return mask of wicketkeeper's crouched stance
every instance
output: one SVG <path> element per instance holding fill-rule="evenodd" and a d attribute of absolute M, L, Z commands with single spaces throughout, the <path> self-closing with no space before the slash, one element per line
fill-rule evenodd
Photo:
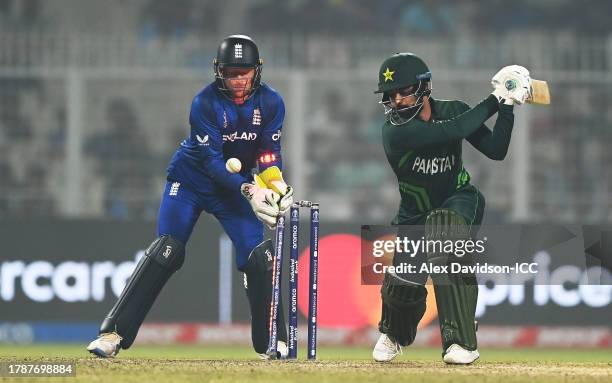
<path fill-rule="evenodd" d="M 274 229 L 278 215 L 286 213 L 292 203 L 293 189 L 283 181 L 280 170 L 282 166 L 280 138 L 285 111 L 282 98 L 274 89 L 261 82 L 262 61 L 255 44 L 248 36 L 234 35 L 225 39 L 219 47 L 214 67 L 216 80 L 194 97 L 190 115 L 191 135 L 181 143 L 168 168 L 167 183 L 162 199 L 158 219 L 158 237 L 147 249 L 118 300 L 101 325 L 100 336 L 86 348 L 100 357 L 110 357 L 131 346 L 143 321 L 161 290 L 173 273 L 181 268 L 185 257 L 185 247 L 200 213 L 204 211 L 214 216 L 221 224 L 235 246 L 237 268 L 245 274 L 246 288 L 252 319 L 252 340 L 255 351 L 265 358 L 269 339 L 269 313 L 272 289 L 272 264 L 273 246 L 270 240 L 265 240 L 262 221 Z M 287 352 L 286 341 L 287 337 L 282 308 L 278 311 L 278 350 L 283 358 Z M 229 172 L 225 162 L 230 158 L 238 158 L 243 166 L 238 172 Z M 254 183 L 251 171 L 258 165 L 260 172 Z"/>
<path fill-rule="evenodd" d="M 470 184 L 470 177 L 462 163 L 462 143 L 464 139 L 489 158 L 502 161 L 507 153 L 514 121 L 513 105 L 523 103 L 529 94 L 529 72 L 521 66 L 505 67 L 493 77 L 494 93 L 473 108 L 461 101 L 434 100 L 431 96 L 431 74 L 425 63 L 414 54 L 398 53 L 384 61 L 379 71 L 378 93 L 382 93 L 382 101 L 387 119 L 382 128 L 383 143 L 387 158 L 398 179 L 401 203 L 393 225 L 424 225 L 427 240 L 466 239 L 474 235 L 476 228 L 482 221 L 485 203 L 484 197 L 476 187 Z M 446 363 L 468 364 L 478 359 L 475 319 L 475 313 L 478 291 L 475 275 L 458 274 L 438 275 L 432 274 L 443 346 L 443 358 Z M 426 277 L 409 281 L 398 275 L 387 273 L 381 289 L 382 301 L 382 316 L 378 327 L 382 334 L 373 351 L 373 358 L 378 361 L 390 361 L 401 353 L 401 347 L 411 344 L 415 339 L 417 327 L 425 311 L 427 291 L 424 285 Z M 433 265 L 447 265 L 450 260 L 448 255 L 443 253 L 431 253 L 422 255 Z M 484 122 L 496 113 L 498 114 L 493 131 L 487 128 Z M 508 86 L 507 81 L 513 81 L 513 86 Z M 400 232 L 411 228 L 403 226 Z"/>

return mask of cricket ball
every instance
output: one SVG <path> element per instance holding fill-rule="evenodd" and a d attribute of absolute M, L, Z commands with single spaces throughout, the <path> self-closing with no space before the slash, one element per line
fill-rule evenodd
<path fill-rule="evenodd" d="M 233 173 L 231 174 L 240 172 L 242 166 L 240 160 L 236 158 L 231 158 L 227 160 L 226 164 L 226 168 L 228 172 Z"/>

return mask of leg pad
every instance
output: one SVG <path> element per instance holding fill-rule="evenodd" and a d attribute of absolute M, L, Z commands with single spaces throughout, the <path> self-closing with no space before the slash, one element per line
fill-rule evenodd
<path fill-rule="evenodd" d="M 451 345 L 455 343 L 469 350 L 476 350 L 477 344 L 475 326 L 475 313 L 478 294 L 478 287 L 475 275 L 471 274 L 435 274 L 431 276 L 434 284 L 443 348 L 444 351 Z M 453 241 L 470 239 L 470 227 L 459 213 L 451 209 L 436 209 L 431 212 L 426 220 L 426 236 L 427 240 Z M 447 265 L 451 262 L 469 263 L 474 261 L 468 253 L 461 257 L 439 251 L 428 254 L 428 261 L 436 265 Z"/>
<path fill-rule="evenodd" d="M 252 343 L 254 348 L 257 353 L 264 353 L 268 350 L 269 336 L 270 306 L 272 298 L 272 265 L 274 248 L 271 240 L 266 240 L 256 247 L 249 256 L 247 263 L 242 270 L 245 274 L 245 287 L 250 306 L 251 314 Z M 284 313 L 281 294 L 281 299 L 279 303 L 277 318 L 278 341 L 287 342 L 287 331 L 284 319 Z"/>
<path fill-rule="evenodd" d="M 416 284 L 408 284 L 399 279 L 392 274 L 386 273 L 381 290 L 382 302 L 382 318 L 379 324 L 379 330 L 397 341 L 400 345 L 405 346 L 410 344 L 415 340 L 417 327 L 425 312 L 426 304 L 427 291 L 424 286 Z"/>
<path fill-rule="evenodd" d="M 185 252 L 184 244 L 167 235 L 163 235 L 155 240 L 145 252 L 144 256 L 141 258 L 118 300 L 101 325 L 100 333 L 111 332 L 116 332 L 122 337 L 121 348 L 126 349 L 131 346 L 143 321 L 161 290 L 172 274 L 180 268 L 184 262 Z"/>

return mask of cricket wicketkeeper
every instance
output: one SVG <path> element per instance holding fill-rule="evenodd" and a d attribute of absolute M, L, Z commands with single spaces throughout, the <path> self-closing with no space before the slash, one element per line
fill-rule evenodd
<path fill-rule="evenodd" d="M 191 128 L 190 134 L 180 145 L 169 165 L 165 190 L 162 197 L 157 226 L 158 238 L 148 247 L 118 300 L 101 325 L 99 337 L 90 343 L 86 350 L 101 357 L 112 357 L 131 346 L 143 321 L 161 290 L 172 274 L 181 268 L 185 255 L 185 248 L 198 217 L 204 211 L 217 219 L 235 246 L 237 268 L 245 274 L 245 285 L 251 311 L 252 325 L 252 340 L 255 351 L 265 358 L 269 337 L 269 312 L 272 290 L 272 265 L 273 245 L 271 240 L 264 240 L 264 223 L 274 229 L 278 215 L 286 213 L 293 201 L 293 189 L 282 180 L 281 133 L 285 112 L 283 100 L 279 93 L 261 81 L 262 62 L 256 44 L 246 35 L 231 35 L 220 44 L 214 64 L 215 81 L 198 93 L 193 100 L 189 119 Z M 278 319 L 278 350 L 283 358 L 287 352 L 287 334 L 281 307 Z M 260 172 L 254 183 L 251 172 L 257 165 Z M 236 170 L 236 163 L 241 164 L 241 168 Z M 230 172 L 230 162 L 235 170 Z"/>
<path fill-rule="evenodd" d="M 514 65 L 503 68 L 492 79 L 494 92 L 473 108 L 461 101 L 437 100 L 432 97 L 431 73 L 424 61 L 410 53 L 397 53 L 385 60 L 380 67 L 377 93 L 381 93 L 386 119 L 382 129 L 383 146 L 389 163 L 397 176 L 401 198 L 399 210 L 392 223 L 396 225 L 424 225 L 426 239 L 439 240 L 467 238 L 473 235 L 483 216 L 485 199 L 478 189 L 470 183 L 470 176 L 462 161 L 462 145 L 465 140 L 490 159 L 503 161 L 508 150 L 514 121 L 513 106 L 520 105 L 526 101 L 531 92 L 529 73 L 525 68 Z M 444 362 L 451 364 L 469 364 L 478 359 L 475 319 L 475 313 L 478 291 L 475 275 L 451 274 L 441 277 L 432 274 L 442 340 Z M 375 361 L 390 361 L 401 353 L 401 347 L 409 345 L 414 341 L 417 327 L 425 311 L 427 291 L 424 285 L 425 281 L 413 282 L 395 274 L 386 273 L 381 290 L 382 300 L 382 315 L 379 324 L 381 335 L 373 351 Z M 448 264 L 450 255 L 432 252 L 424 255 L 428 262 L 439 265 Z M 497 112 L 497 118 L 492 131 L 484 123 Z"/>

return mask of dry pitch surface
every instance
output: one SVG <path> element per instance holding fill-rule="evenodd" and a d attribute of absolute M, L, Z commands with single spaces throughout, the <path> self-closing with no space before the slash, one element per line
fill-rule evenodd
<path fill-rule="evenodd" d="M 121 352 L 117 358 L 110 360 L 95 359 L 86 354 L 82 345 L 64 345 L 22 346 L 0 345 L 0 362 L 15 361 L 44 362 L 75 360 L 77 365 L 77 376 L 66 378 L 0 378 L 2 382 L 150 382 L 313 382 L 317 383 L 382 382 L 451 382 L 455 383 L 500 382 L 612 382 L 612 350 L 483 350 L 481 360 L 471 366 L 447 366 L 442 363 L 438 349 L 406 348 L 403 355 L 392 363 L 382 364 L 371 361 L 369 348 L 321 348 L 319 361 L 262 361 L 255 359 L 252 351 L 246 347 L 158 346 L 136 346 L 129 350 Z"/>

